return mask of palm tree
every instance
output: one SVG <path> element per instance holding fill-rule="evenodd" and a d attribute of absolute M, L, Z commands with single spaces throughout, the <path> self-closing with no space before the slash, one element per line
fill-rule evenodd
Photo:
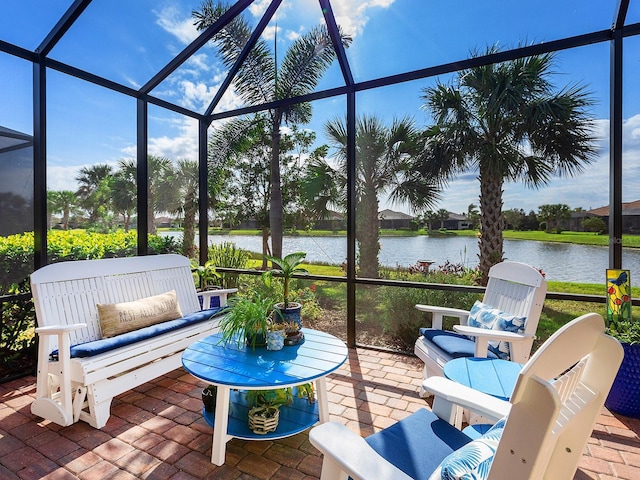
<path fill-rule="evenodd" d="M 77 197 L 73 191 L 64 190 L 62 191 L 47 191 L 47 199 L 49 215 L 56 213 L 62 213 L 62 229 L 68 231 L 70 215 L 76 209 Z"/>
<path fill-rule="evenodd" d="M 107 164 L 96 164 L 96 165 L 81 168 L 76 178 L 79 184 L 76 194 L 80 199 L 80 203 L 89 213 L 89 219 L 90 223 L 95 224 L 99 219 L 101 209 L 104 210 L 101 196 L 99 193 L 104 180 L 109 178 L 113 173 L 113 168 Z"/>
<path fill-rule="evenodd" d="M 424 211 L 436 201 L 438 196 L 438 183 L 433 177 L 417 173 L 414 165 L 419 151 L 419 133 L 412 121 L 407 118 L 393 120 L 392 125 L 388 128 L 378 117 L 365 115 L 359 118 L 356 125 L 356 239 L 358 243 L 360 271 L 361 276 L 374 278 L 378 277 L 379 229 L 379 198 L 386 195 L 393 202 L 404 202 L 417 211 Z M 336 152 L 337 168 L 333 168 L 322 158 L 310 163 L 304 186 L 315 203 L 314 209 L 319 216 L 326 216 L 328 205 L 332 204 L 339 208 L 346 209 L 347 161 L 347 130 L 344 122 L 337 119 L 328 122 L 325 127 L 328 136 Z"/>
<path fill-rule="evenodd" d="M 438 221 L 440 222 L 440 228 L 443 229 L 445 228 L 445 221 L 449 219 L 450 214 L 448 210 L 443 208 L 441 208 L 435 213 Z"/>
<path fill-rule="evenodd" d="M 136 183 L 137 185 L 136 174 L 136 163 L 130 159 L 124 159 L 119 161 L 119 170 L 115 173 L 113 181 L 112 202 L 115 212 L 121 214 L 123 218 L 124 231 L 128 232 L 130 227 L 132 214 L 136 211 L 137 194 Z"/>
<path fill-rule="evenodd" d="M 322 76 L 336 57 L 327 28 L 323 25 L 313 29 L 293 42 L 286 52 L 280 64 L 263 39 L 258 40 L 238 71 L 234 81 L 235 90 L 248 104 L 258 105 L 303 95 L 313 92 Z M 280 129 L 283 124 L 309 123 L 312 113 L 311 103 L 301 103 L 269 109 L 271 146 L 270 173 L 271 184 L 269 218 L 273 257 L 282 257 L 282 241 L 284 226 L 280 163 Z M 218 45 L 223 63 L 231 69 L 247 43 L 253 30 L 245 19 L 238 16 L 212 39 Z M 200 10 L 193 13 L 198 30 L 203 30 L 214 24 L 230 7 L 223 3 L 213 4 L 213 0 L 204 0 Z M 348 46 L 352 40 L 349 36 L 340 35 L 344 46 Z"/>
<path fill-rule="evenodd" d="M 195 239 L 195 223 L 199 205 L 199 166 L 197 161 L 183 159 L 177 162 L 177 177 L 180 201 L 172 213 L 182 213 L 184 217 L 183 224 L 183 235 L 182 254 L 190 258 L 195 257 L 196 248 L 194 243 Z"/>
<path fill-rule="evenodd" d="M 148 233 L 153 234 L 157 234 L 157 229 L 155 223 L 155 214 L 161 212 L 170 212 L 175 210 L 180 201 L 178 188 L 179 182 L 175 167 L 173 163 L 169 158 L 152 155 L 147 157 L 149 175 L 148 186 L 148 207 L 147 211 L 148 227 Z"/>
<path fill-rule="evenodd" d="M 476 171 L 480 182 L 480 195 L 479 199 L 481 232 L 479 243 L 481 281 L 486 284 L 489 267 L 503 260 L 502 213 L 502 197 L 504 181 L 522 181 L 528 186 L 536 188 L 547 184 L 553 175 L 572 176 L 582 171 L 584 165 L 592 161 L 595 150 L 591 118 L 587 111 L 593 102 L 582 86 L 572 85 L 556 91 L 550 80 L 554 58 L 554 54 L 543 54 L 496 64 L 480 66 L 458 72 L 457 78 L 450 84 L 440 84 L 423 90 L 424 107 L 432 114 L 435 124 L 427 129 L 423 171 L 450 178 L 464 171 Z M 498 48 L 488 48 L 487 54 L 497 53 Z"/>

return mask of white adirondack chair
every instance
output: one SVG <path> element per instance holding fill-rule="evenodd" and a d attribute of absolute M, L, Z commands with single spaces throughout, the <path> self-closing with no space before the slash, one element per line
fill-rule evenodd
<path fill-rule="evenodd" d="M 489 341 L 508 341 L 510 354 L 509 359 L 524 364 L 529 358 L 532 346 L 547 290 L 547 283 L 543 275 L 533 267 L 519 262 L 505 261 L 493 266 L 490 270 L 488 283 L 482 303 L 511 315 L 526 317 L 524 333 L 517 333 L 473 327 L 467 325 L 469 311 L 459 309 L 417 304 L 416 308 L 421 311 L 432 313 L 432 325 L 430 329 L 422 329 L 428 336 L 422 335 L 415 341 L 414 352 L 424 363 L 424 378 L 442 375 L 442 367 L 449 360 L 462 356 L 486 357 L 492 355 L 488 351 Z M 427 338 L 435 330 L 449 337 L 457 335 L 456 342 L 468 342 L 465 353 L 449 351 Z M 456 333 L 443 331 L 443 317 L 456 317 L 461 324 L 453 326 Z"/>
<path fill-rule="evenodd" d="M 573 320 L 553 334 L 523 367 L 510 402 L 501 401 L 441 377 L 432 377 L 424 381 L 427 388 L 436 392 L 432 413 L 423 409 L 364 440 L 341 423 L 326 423 L 313 428 L 310 433 L 310 442 L 324 454 L 321 480 L 377 480 L 441 479 L 443 471 L 456 474 L 445 478 L 457 478 L 467 472 L 470 478 L 503 479 L 538 479 L 569 480 L 573 478 L 583 451 L 621 363 L 624 352 L 619 342 L 604 333 L 605 324 L 600 314 L 590 313 Z M 446 422 L 455 416 L 456 404 L 489 416 L 495 402 L 502 403 L 501 409 L 509 415 L 484 436 L 473 440 Z"/>

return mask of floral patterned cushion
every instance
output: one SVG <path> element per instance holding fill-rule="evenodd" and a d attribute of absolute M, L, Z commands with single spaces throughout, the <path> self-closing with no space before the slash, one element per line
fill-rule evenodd
<path fill-rule="evenodd" d="M 469 443 L 447 456 L 429 478 L 429 480 L 483 480 L 487 478 L 499 442 L 506 423 L 506 417 L 499 421 L 485 434 L 481 437 Z"/>
<path fill-rule="evenodd" d="M 468 326 L 480 328 L 517 333 L 524 333 L 526 318 L 509 314 L 498 309 L 493 308 L 477 300 L 470 311 L 468 322 Z M 508 342 L 495 340 L 489 342 L 490 349 L 501 358 L 508 359 L 509 355 L 509 349 Z"/>

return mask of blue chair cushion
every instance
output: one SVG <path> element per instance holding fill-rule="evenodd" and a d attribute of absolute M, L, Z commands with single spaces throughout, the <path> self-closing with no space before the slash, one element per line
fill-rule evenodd
<path fill-rule="evenodd" d="M 485 434 L 481 437 L 468 443 L 461 448 L 450 454 L 445 458 L 429 478 L 429 480 L 484 480 L 488 478 L 488 474 L 506 423 L 506 417 L 498 422 Z"/>
<path fill-rule="evenodd" d="M 430 411 L 425 409 L 421 409 L 393 425 L 381 431 L 366 438 L 366 442 L 378 453 L 408 475 L 417 480 L 427 480 L 432 472 L 437 468 L 442 459 L 472 440 L 447 422 L 440 419 Z"/>
<path fill-rule="evenodd" d="M 447 353 L 453 358 L 470 357 L 475 357 L 475 342 L 467 337 L 463 335 L 454 332 L 430 328 L 420 328 L 419 333 L 428 341 L 434 344 Z M 489 345 L 487 354 L 487 358 L 500 358 L 495 348 Z"/>
<path fill-rule="evenodd" d="M 206 306 L 206 309 L 219 308 L 220 306 L 220 297 L 218 296 L 213 296 L 209 297 L 209 304 L 207 305 Z M 198 299 L 200 306 L 201 309 L 205 308 L 203 304 L 204 299 L 202 296 L 198 296 Z"/>
<path fill-rule="evenodd" d="M 476 301 L 470 311 L 468 319 L 468 325 L 472 327 L 523 334 L 525 327 L 526 317 L 509 314 L 498 309 L 489 306 L 480 301 Z M 488 343 L 501 358 L 505 359 L 509 359 L 509 347 L 508 342 L 495 340 Z"/>
<path fill-rule="evenodd" d="M 222 308 L 218 307 L 192 313 L 181 318 L 146 327 L 119 335 L 112 337 L 74 345 L 70 349 L 70 354 L 71 358 L 79 358 L 90 357 L 124 346 L 161 335 L 165 333 L 208 320 L 213 317 L 225 313 L 227 307 Z M 51 354 L 54 359 L 57 355 L 57 350 Z"/>

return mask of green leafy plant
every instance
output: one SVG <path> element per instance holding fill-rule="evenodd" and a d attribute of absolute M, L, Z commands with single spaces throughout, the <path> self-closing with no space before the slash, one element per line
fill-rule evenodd
<path fill-rule="evenodd" d="M 208 251 L 208 259 L 214 266 L 221 267 L 239 269 L 247 268 L 247 264 L 250 258 L 250 252 L 236 247 L 234 243 L 230 242 L 224 242 L 216 245 L 210 245 Z M 218 272 L 218 275 L 222 288 L 238 288 L 238 273 Z"/>
<path fill-rule="evenodd" d="M 266 407 L 277 408 L 289 405 L 293 402 L 294 394 L 294 387 L 296 390 L 296 396 L 299 398 L 306 398 L 311 403 L 315 403 L 315 391 L 313 382 L 297 385 L 299 386 L 264 390 L 248 390 L 245 395 L 249 408 L 256 407 Z"/>
<path fill-rule="evenodd" d="M 248 339 L 251 346 L 255 348 L 258 335 L 261 335 L 266 338 L 275 303 L 273 299 L 258 292 L 254 292 L 247 296 L 236 296 L 229 299 L 228 303 L 231 308 L 229 312 L 222 320 L 220 326 L 222 334 L 222 341 L 226 343 L 234 341 L 240 346 Z"/>
<path fill-rule="evenodd" d="M 207 261 L 204 265 L 200 265 L 195 268 L 195 272 L 198 277 L 198 284 L 201 289 L 205 289 L 208 285 L 209 287 L 218 281 L 220 277 L 216 271 L 215 264 L 211 261 Z"/>
<path fill-rule="evenodd" d="M 609 322 L 608 330 L 607 333 L 617 339 L 621 342 L 633 345 L 636 344 L 640 344 L 640 322 L 636 322 L 632 320 L 625 321 Z"/>
<path fill-rule="evenodd" d="M 273 407 L 278 408 L 283 405 L 290 405 L 293 400 L 293 390 L 290 386 L 286 388 L 282 388 L 266 390 L 251 390 L 247 391 L 245 397 L 247 401 L 249 408 L 256 407 Z"/>
<path fill-rule="evenodd" d="M 288 308 L 290 301 L 290 282 L 295 272 L 302 273 L 308 273 L 308 271 L 300 265 L 306 256 L 306 252 L 295 252 L 285 256 L 283 259 L 266 255 L 265 258 L 272 263 L 272 269 L 263 273 L 262 277 L 265 285 L 270 286 L 274 274 L 280 275 L 283 279 L 283 297 L 284 309 Z"/>

